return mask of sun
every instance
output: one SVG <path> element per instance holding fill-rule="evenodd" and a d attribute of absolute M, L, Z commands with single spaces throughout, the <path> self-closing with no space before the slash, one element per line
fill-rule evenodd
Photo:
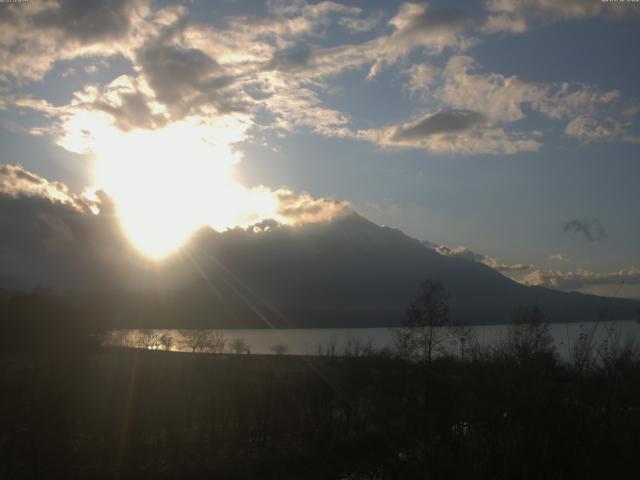
<path fill-rule="evenodd" d="M 89 141 L 96 158 L 96 182 L 115 202 L 123 229 L 134 245 L 148 257 L 159 259 L 173 252 L 198 228 L 207 225 L 219 230 L 276 216 L 278 203 L 274 194 L 266 188 L 247 189 L 234 179 L 234 168 L 240 158 L 231 148 L 232 143 L 242 138 L 244 126 L 230 121 L 215 124 L 205 123 L 197 118 L 189 118 L 157 130 L 139 130 L 124 132 L 110 125 L 91 124 L 90 138 L 76 137 L 75 141 Z"/>

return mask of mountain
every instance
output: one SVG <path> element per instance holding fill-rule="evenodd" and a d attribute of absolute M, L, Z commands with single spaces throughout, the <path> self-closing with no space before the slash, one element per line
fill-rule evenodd
<path fill-rule="evenodd" d="M 199 287 L 192 286 L 187 296 L 192 307 L 184 306 L 182 312 L 197 310 L 191 318 L 207 324 L 206 316 L 211 313 L 210 322 L 217 324 L 265 327 L 270 324 L 280 327 L 343 327 L 390 326 L 402 323 L 406 308 L 424 279 L 440 280 L 450 296 L 451 315 L 454 321 L 472 324 L 509 322 L 516 307 L 537 305 L 554 321 L 573 321 L 596 320 L 603 314 L 610 318 L 632 318 L 640 303 L 632 300 L 613 299 L 578 293 L 566 293 L 539 287 L 523 286 L 483 264 L 460 258 L 443 256 L 396 229 L 379 226 L 354 213 L 329 222 L 290 227 L 267 222 L 249 231 L 237 229 L 220 234 L 208 229 L 199 232 L 183 250 L 199 274 Z M 232 310 L 237 317 L 230 322 Z"/>
<path fill-rule="evenodd" d="M 0 242 L 0 288 L 9 289 L 43 287 L 69 292 L 87 315 L 113 327 L 125 328 L 240 327 L 362 327 L 399 325 L 404 318 L 406 308 L 424 279 L 434 279 L 442 282 L 450 297 L 450 309 L 453 320 L 471 324 L 508 322 L 516 307 L 537 305 L 554 321 L 594 320 L 604 313 L 609 318 L 633 318 L 640 302 L 523 286 L 482 264 L 463 258 L 444 256 L 396 229 L 379 226 L 353 212 L 324 223 L 312 223 L 293 227 L 267 221 L 246 230 L 238 228 L 220 233 L 206 227 L 196 232 L 179 251 L 161 262 L 150 262 L 136 252 L 123 234 L 114 214 L 81 215 L 65 206 L 55 205 L 40 199 L 21 199 L 23 215 L 4 215 L 1 222 L 6 228 Z"/>

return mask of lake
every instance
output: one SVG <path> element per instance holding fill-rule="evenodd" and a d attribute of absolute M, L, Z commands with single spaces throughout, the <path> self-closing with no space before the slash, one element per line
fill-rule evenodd
<path fill-rule="evenodd" d="M 304 355 L 316 355 L 331 352 L 338 355 L 368 346 L 376 350 L 393 347 L 391 328 L 350 328 L 332 329 L 230 329 L 210 330 L 222 335 L 225 340 L 225 351 L 231 351 L 231 343 L 240 340 L 246 345 L 250 354 L 272 354 L 278 345 L 289 354 Z M 621 321 L 572 323 L 550 323 L 550 331 L 559 355 L 563 358 L 568 358 L 581 334 L 593 336 L 594 344 L 598 345 L 607 337 L 621 345 L 625 345 L 640 339 L 640 324 L 634 320 Z M 163 334 L 171 339 L 170 349 L 176 351 L 191 351 L 184 344 L 184 339 L 180 330 L 119 330 L 111 333 L 106 343 L 116 346 L 140 346 L 139 341 L 142 334 L 146 334 L 147 338 L 159 339 Z M 510 325 L 495 325 L 470 326 L 471 337 L 482 347 L 495 345 L 506 337 Z M 451 336 L 448 331 L 439 331 L 446 339 L 443 344 L 448 352 L 457 354 L 461 351 L 459 338 Z M 150 348 L 162 348 L 157 341 L 146 344 Z"/>

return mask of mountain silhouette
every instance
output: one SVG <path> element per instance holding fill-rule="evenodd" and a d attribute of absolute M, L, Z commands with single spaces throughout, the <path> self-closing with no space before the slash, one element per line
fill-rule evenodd
<path fill-rule="evenodd" d="M 603 318 L 632 318 L 640 303 L 634 300 L 614 299 L 578 293 L 567 293 L 540 287 L 523 286 L 484 264 L 461 258 L 443 256 L 397 229 L 378 226 L 354 212 L 329 222 L 290 227 L 267 221 L 248 230 L 236 229 L 221 233 L 204 228 L 185 247 L 191 262 L 197 265 L 204 288 L 194 288 L 189 294 L 194 306 L 206 303 L 222 317 L 217 299 L 223 298 L 227 308 L 236 311 L 241 326 L 316 327 L 340 327 L 393 326 L 402 322 L 407 305 L 417 292 L 419 284 L 426 279 L 440 280 L 448 292 L 452 318 L 458 322 L 473 324 L 508 322 L 518 306 L 539 306 L 552 321 L 583 321 Z"/>
<path fill-rule="evenodd" d="M 608 298 L 521 285 L 483 264 L 461 257 L 444 256 L 397 229 L 377 225 L 354 212 L 335 217 L 332 221 L 291 226 L 265 221 L 247 229 L 236 228 L 220 233 L 208 227 L 201 228 L 174 254 L 159 262 L 150 261 L 137 252 L 123 233 L 115 215 L 108 213 L 97 215 L 79 214 L 66 206 L 38 198 L 12 198 L 0 196 L 0 213 L 6 211 L 4 222 L 7 234 L 2 237 L 0 288 L 8 290 L 25 290 L 42 287 L 73 294 L 89 314 L 116 328 L 249 327 L 362 327 L 399 325 L 404 318 L 406 307 L 415 295 L 421 282 L 427 279 L 440 280 L 448 293 L 453 321 L 472 324 L 507 323 L 518 306 L 539 306 L 552 321 L 585 321 L 602 318 L 634 318 L 640 301 Z"/>

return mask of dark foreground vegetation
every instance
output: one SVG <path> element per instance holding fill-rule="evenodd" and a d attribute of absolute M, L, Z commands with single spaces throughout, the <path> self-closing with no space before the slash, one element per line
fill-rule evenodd
<path fill-rule="evenodd" d="M 331 479 L 350 478 L 383 479 L 434 478 L 635 478 L 640 469 L 640 365 L 637 358 L 621 355 L 610 365 L 582 371 L 573 366 L 561 365 L 550 355 L 534 355 L 522 359 L 496 354 L 464 361 L 440 358 L 427 365 L 382 355 L 359 357 L 309 357 L 195 354 L 107 348 L 93 353 L 42 352 L 35 354 L 5 354 L 1 356 L 0 437 L 1 478 L 288 478 Z"/>
<path fill-rule="evenodd" d="M 443 478 L 504 479 L 637 478 L 640 466 L 640 359 L 636 349 L 610 344 L 594 346 L 586 336 L 576 348 L 571 363 L 557 359 L 539 310 L 521 310 L 508 338 L 491 350 L 480 351 L 469 337 L 456 359 L 433 355 L 440 339 L 429 327 L 447 318 L 435 288 L 430 287 L 429 302 L 411 304 L 411 330 L 398 331 L 398 352 L 352 351 L 352 356 L 330 354 L 314 357 L 182 353 L 99 347 L 95 330 L 69 322 L 60 324 L 68 336 L 39 329 L 37 323 L 21 333 L 5 316 L 0 357 L 0 478 L 171 479 L 175 478 L 266 479 L 386 479 Z M 51 315 L 63 314 L 50 305 Z M 466 335 L 460 326 L 455 334 Z"/>

